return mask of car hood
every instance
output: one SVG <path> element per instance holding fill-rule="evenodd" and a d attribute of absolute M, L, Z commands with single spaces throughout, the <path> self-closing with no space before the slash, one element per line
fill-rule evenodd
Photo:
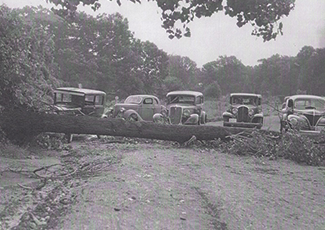
<path fill-rule="evenodd" d="M 249 109 L 253 108 L 257 108 L 257 106 L 253 105 L 241 105 L 243 104 L 237 105 L 238 104 L 234 105 L 231 105 L 231 107 L 236 108 L 243 107 L 247 107 Z"/>
<path fill-rule="evenodd" d="M 296 109 L 295 111 L 296 111 L 298 115 L 310 115 L 317 116 L 321 116 L 325 115 L 325 111 L 315 110 L 317 109 L 312 109 L 300 110 Z"/>
<path fill-rule="evenodd" d="M 133 104 L 129 103 L 131 104 L 125 103 L 118 103 L 113 107 L 118 108 L 123 108 L 121 107 L 125 108 L 129 108 L 128 109 L 132 108 L 136 108 L 139 107 L 140 104 Z"/>
<path fill-rule="evenodd" d="M 80 111 L 81 109 L 81 107 L 78 107 L 74 105 L 70 105 L 68 104 L 66 105 L 54 105 L 54 107 L 56 110 L 63 111 Z"/>
<path fill-rule="evenodd" d="M 122 103 L 118 103 L 114 105 L 113 112 L 113 117 L 117 116 L 117 113 L 118 115 L 120 111 L 123 107 L 126 110 L 131 110 L 129 109 L 137 110 L 140 104 L 132 104 Z"/>
<path fill-rule="evenodd" d="M 185 108 L 194 109 L 198 107 L 192 104 L 184 104 L 174 103 L 176 104 L 171 104 L 167 105 L 167 109 L 169 109 L 171 107 L 178 107 Z"/>

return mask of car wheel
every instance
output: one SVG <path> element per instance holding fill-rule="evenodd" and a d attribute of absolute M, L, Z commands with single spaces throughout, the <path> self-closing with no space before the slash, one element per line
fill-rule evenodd
<path fill-rule="evenodd" d="M 140 121 L 142 120 L 140 116 L 134 111 L 126 111 L 124 116 L 127 121 Z"/>

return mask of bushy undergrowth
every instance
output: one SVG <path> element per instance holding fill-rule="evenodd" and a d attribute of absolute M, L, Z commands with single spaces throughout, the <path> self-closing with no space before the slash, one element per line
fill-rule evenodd
<path fill-rule="evenodd" d="M 50 150 L 62 150 L 66 141 L 65 137 L 64 139 L 64 134 L 48 133 L 44 133 L 40 134 L 35 138 L 31 144 L 34 145 L 40 146 L 42 148 Z"/>
<path fill-rule="evenodd" d="M 219 148 L 225 152 L 238 155 L 251 155 L 259 157 L 268 157 L 271 159 L 276 159 L 279 157 L 292 160 L 299 163 L 316 166 L 325 166 L 325 134 L 320 134 L 317 138 L 300 133 L 296 131 L 290 131 L 280 136 L 274 136 L 267 133 L 256 130 L 249 135 L 239 134 L 231 136 L 231 141 L 220 144 L 219 142 Z"/>
<path fill-rule="evenodd" d="M 319 166 L 317 165 L 325 166 L 325 135 L 323 133 L 316 137 L 310 137 L 305 134 L 302 134 L 297 131 L 292 130 L 284 134 L 281 139 L 279 144 L 278 155 L 282 156 L 285 158 L 293 160 L 299 163 L 305 163 L 309 165 L 314 165 Z"/>

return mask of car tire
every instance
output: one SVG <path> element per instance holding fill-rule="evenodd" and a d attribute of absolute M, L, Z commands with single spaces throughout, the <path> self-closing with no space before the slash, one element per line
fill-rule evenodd
<path fill-rule="evenodd" d="M 128 121 L 142 121 L 142 119 L 137 112 L 129 110 L 130 111 L 126 111 L 124 114 L 124 118 Z"/>

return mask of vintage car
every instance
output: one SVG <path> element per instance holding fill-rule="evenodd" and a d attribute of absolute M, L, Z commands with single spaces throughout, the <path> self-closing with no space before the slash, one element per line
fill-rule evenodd
<path fill-rule="evenodd" d="M 63 87 L 57 88 L 54 92 L 54 103 L 51 107 L 51 113 L 53 113 L 61 115 L 65 114 L 66 115 L 78 116 L 83 115 L 98 117 L 105 117 L 104 112 L 104 107 L 106 100 L 106 93 L 102 91 L 90 89 L 69 87 Z M 69 143 L 72 141 L 72 134 L 66 134 L 66 137 Z"/>
<path fill-rule="evenodd" d="M 240 127 L 251 128 L 256 128 L 260 129 L 263 125 L 263 114 L 261 104 L 262 100 L 262 96 L 260 94 L 240 93 L 231 93 L 230 96 L 230 105 L 227 111 L 223 112 L 223 125 L 226 126 Z"/>
<path fill-rule="evenodd" d="M 325 99 L 322 97 L 311 95 L 294 95 L 287 98 L 284 103 L 283 108 L 280 115 L 280 132 L 286 131 L 291 128 L 298 130 L 302 132 L 320 133 L 321 131 L 325 131 Z"/>
<path fill-rule="evenodd" d="M 167 100 L 167 115 L 169 119 L 171 124 L 175 124 L 196 125 L 205 124 L 207 121 L 207 115 L 204 109 L 204 97 L 202 93 L 194 91 L 173 91 L 166 94 Z"/>
<path fill-rule="evenodd" d="M 155 113 L 163 114 L 166 109 L 166 107 L 161 104 L 159 99 L 155 96 L 151 95 L 130 95 L 125 99 L 124 103 L 116 103 L 110 112 L 110 116 L 115 118 L 116 117 L 120 117 L 128 120 L 143 121 L 141 120 L 148 121 L 154 121 L 153 117 Z"/>
<path fill-rule="evenodd" d="M 102 91 L 97 90 L 80 88 L 66 87 L 57 88 L 54 92 L 54 98 L 53 111 L 58 114 L 84 115 L 86 115 L 98 117 L 102 117 L 104 114 L 104 107 L 106 99 L 106 93 Z"/>

